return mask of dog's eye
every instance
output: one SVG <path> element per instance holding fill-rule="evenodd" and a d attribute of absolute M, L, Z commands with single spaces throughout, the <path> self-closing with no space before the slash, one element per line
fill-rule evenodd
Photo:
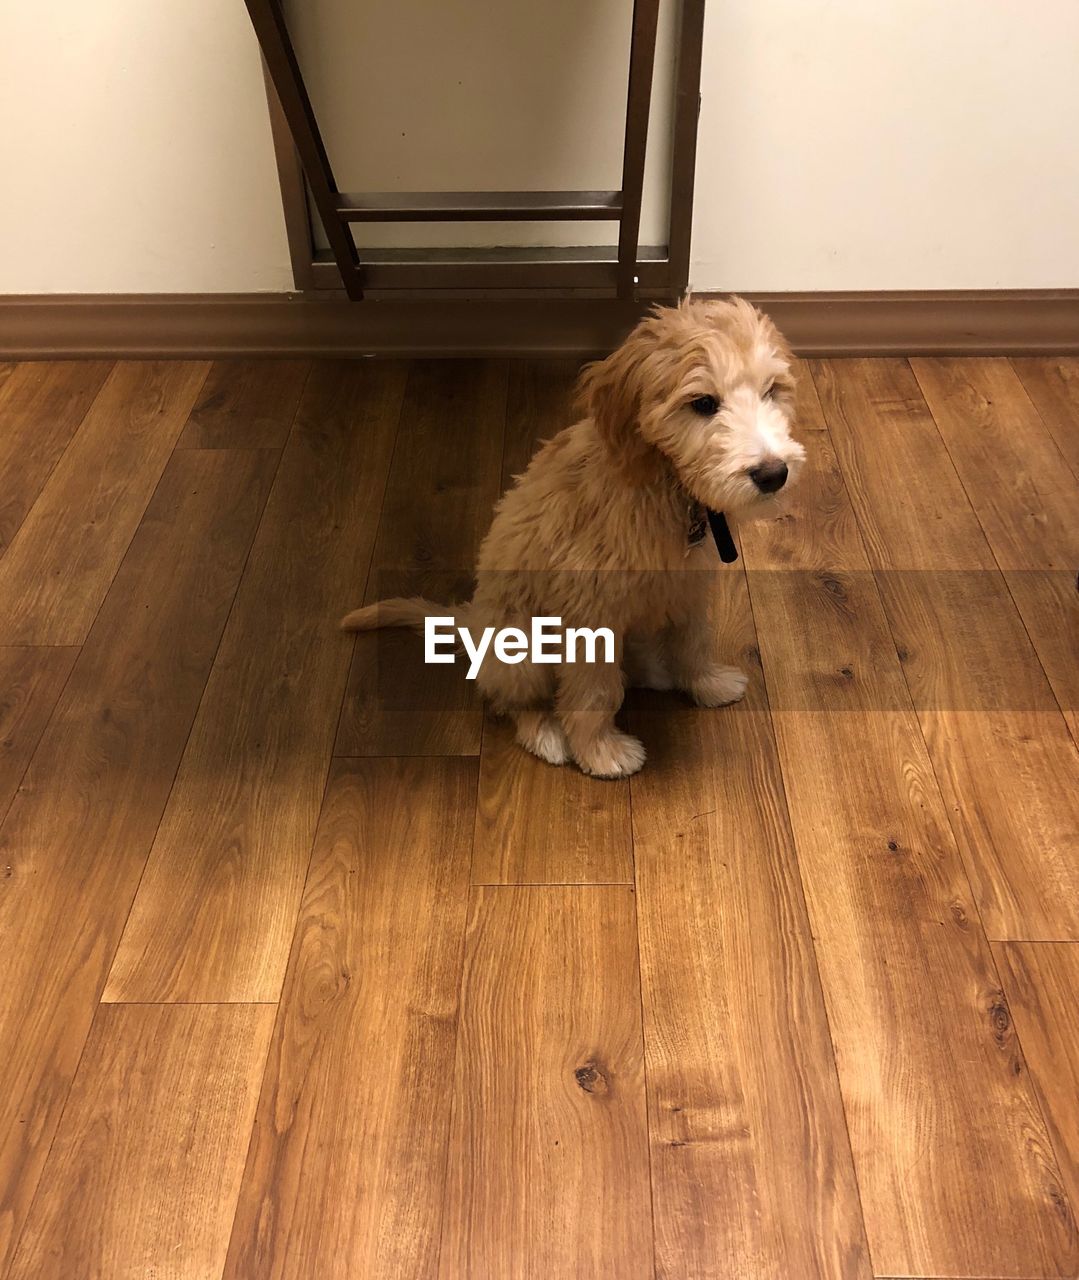
<path fill-rule="evenodd" d="M 706 395 L 697 398 L 690 402 L 690 406 L 697 415 L 709 417 L 713 416 L 719 411 L 720 403 L 715 397 Z"/>
<path fill-rule="evenodd" d="M 770 399 L 774 397 L 778 390 L 778 385 L 774 381 L 769 384 L 762 394 L 762 398 L 766 398 Z"/>

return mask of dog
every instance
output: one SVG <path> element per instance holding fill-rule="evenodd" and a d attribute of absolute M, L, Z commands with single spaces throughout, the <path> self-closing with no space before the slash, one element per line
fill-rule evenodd
<path fill-rule="evenodd" d="M 768 317 L 740 297 L 727 300 L 688 299 L 676 307 L 656 307 L 609 357 L 585 367 L 577 381 L 581 419 L 545 442 L 498 504 L 478 557 L 475 593 L 468 604 L 444 606 L 420 598 L 387 600 L 347 614 L 340 626 L 351 631 L 404 626 L 423 631 L 428 618 L 451 616 L 458 624 L 526 628 L 534 617 L 556 617 L 569 627 L 610 628 L 617 649 L 614 663 L 503 661 L 486 655 L 476 680 L 494 712 L 514 718 L 519 744 L 551 765 L 573 762 L 597 778 L 626 778 L 643 767 L 645 747 L 615 724 L 626 684 L 682 690 L 699 706 L 716 707 L 739 700 L 748 684 L 743 672 L 714 660 L 708 608 L 710 572 L 685 573 L 713 566 L 703 547 L 703 508 L 739 519 L 764 515 L 778 492 L 793 483 L 806 453 L 792 436 L 795 396 L 791 349 Z"/>

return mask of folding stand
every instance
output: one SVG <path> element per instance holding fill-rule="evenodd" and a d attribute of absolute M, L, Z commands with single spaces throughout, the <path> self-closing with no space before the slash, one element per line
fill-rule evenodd
<path fill-rule="evenodd" d="M 677 297 L 687 286 L 704 9 L 704 0 L 681 0 L 674 118 L 668 247 L 643 249 L 638 245 L 647 136 L 660 0 L 634 0 L 621 190 L 616 191 L 348 193 L 339 192 L 278 0 L 245 0 L 264 58 L 289 240 L 297 287 L 303 290 L 344 290 L 352 301 L 362 300 L 365 291 L 391 291 L 396 295 L 444 290 L 472 293 L 508 291 L 546 296 Z M 404 249 L 368 251 L 362 262 L 350 229 L 352 223 L 508 221 L 598 221 L 618 223 L 618 245 L 591 247 Z M 329 241 L 332 257 L 313 248 L 304 177 Z"/>

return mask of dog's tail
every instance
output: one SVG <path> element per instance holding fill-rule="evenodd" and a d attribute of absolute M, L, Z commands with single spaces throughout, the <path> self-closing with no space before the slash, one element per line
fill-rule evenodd
<path fill-rule="evenodd" d="M 408 627 L 422 634 L 427 617 L 452 617 L 457 625 L 463 618 L 468 605 L 448 605 L 430 601 L 421 597 L 388 599 L 350 612 L 339 622 L 340 629 L 347 631 L 368 631 L 383 628 L 393 628 Z"/>

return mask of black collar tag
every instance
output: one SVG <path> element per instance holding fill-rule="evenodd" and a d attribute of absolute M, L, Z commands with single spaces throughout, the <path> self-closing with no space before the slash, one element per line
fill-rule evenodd
<path fill-rule="evenodd" d="M 738 559 L 738 552 L 725 516 L 722 512 L 716 512 L 697 502 L 692 502 L 690 508 L 687 550 L 701 544 L 705 538 L 706 529 L 710 528 L 713 538 L 721 559 L 725 563 L 732 563 Z"/>

